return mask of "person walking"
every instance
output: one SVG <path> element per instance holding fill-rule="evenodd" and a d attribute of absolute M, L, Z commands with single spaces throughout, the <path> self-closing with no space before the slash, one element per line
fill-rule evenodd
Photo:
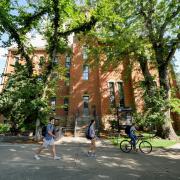
<path fill-rule="evenodd" d="M 89 156 L 95 157 L 97 155 L 95 154 L 96 148 L 96 142 L 95 127 L 95 120 L 91 120 L 91 121 L 88 127 L 87 132 L 87 139 L 91 140 L 91 143 L 89 148 L 88 155 Z"/>
<path fill-rule="evenodd" d="M 54 118 L 50 118 L 49 121 L 48 125 L 46 127 L 46 131 L 45 136 L 43 140 L 43 144 L 40 147 L 36 152 L 34 156 L 35 159 L 38 160 L 40 159 L 39 155 L 43 149 L 48 147 L 49 145 L 51 148 L 52 153 L 51 151 L 54 160 L 58 160 L 61 158 L 56 155 L 56 150 L 54 138 L 56 137 L 54 133 L 53 135 L 54 129 Z"/>

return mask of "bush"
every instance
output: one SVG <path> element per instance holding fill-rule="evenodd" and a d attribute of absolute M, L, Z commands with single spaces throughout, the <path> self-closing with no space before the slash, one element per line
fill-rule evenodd
<path fill-rule="evenodd" d="M 112 130 L 118 129 L 118 124 L 117 120 L 112 120 L 111 122 L 110 120 L 110 125 Z"/>
<path fill-rule="evenodd" d="M 8 124 L 0 124 L 0 133 L 3 134 L 1 133 L 6 133 L 10 131 L 10 125 Z"/>

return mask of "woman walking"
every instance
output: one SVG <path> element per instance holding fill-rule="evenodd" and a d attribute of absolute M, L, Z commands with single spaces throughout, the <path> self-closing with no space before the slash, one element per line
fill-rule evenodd
<path fill-rule="evenodd" d="M 95 120 L 91 120 L 91 121 L 88 127 L 87 133 L 87 137 L 90 141 L 91 139 L 91 143 L 89 148 L 88 155 L 89 156 L 95 157 L 97 155 L 95 154 L 96 148 L 96 142 L 95 127 Z"/>

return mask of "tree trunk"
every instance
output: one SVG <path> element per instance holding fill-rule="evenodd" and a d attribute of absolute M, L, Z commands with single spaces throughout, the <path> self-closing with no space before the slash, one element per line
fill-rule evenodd
<path fill-rule="evenodd" d="M 40 124 L 40 120 L 38 119 L 36 119 L 36 124 L 35 137 L 35 141 L 39 141 L 41 137 L 40 136 L 39 128 Z"/>
<path fill-rule="evenodd" d="M 160 87 L 164 89 L 165 91 L 165 95 L 164 100 L 168 100 L 170 97 L 169 89 L 170 91 L 170 89 L 168 77 L 168 64 L 163 64 L 159 65 L 158 69 L 159 75 Z M 162 126 L 162 130 L 160 131 L 159 132 L 160 137 L 167 139 L 177 139 L 177 136 L 173 128 L 170 116 L 170 109 L 168 109 L 165 113 L 167 120 L 165 120 L 164 124 Z"/>
<path fill-rule="evenodd" d="M 168 76 L 168 64 L 162 64 L 160 65 L 159 65 L 158 69 L 159 77 L 160 87 L 164 89 L 165 93 L 165 99 L 169 99 L 170 95 L 169 97 L 169 89 L 170 91 Z"/>
<path fill-rule="evenodd" d="M 139 57 L 139 60 L 138 58 L 140 65 L 145 81 L 145 83 L 148 95 L 151 95 L 151 90 L 154 84 L 153 83 L 153 78 L 150 73 L 148 68 L 148 64 L 146 59 L 143 57 Z"/>

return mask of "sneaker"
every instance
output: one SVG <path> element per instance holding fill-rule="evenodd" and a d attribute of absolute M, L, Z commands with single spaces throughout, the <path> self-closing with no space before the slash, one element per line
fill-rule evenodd
<path fill-rule="evenodd" d="M 92 152 L 91 157 L 96 157 L 96 155 L 97 154 L 93 153 Z"/>
<path fill-rule="evenodd" d="M 34 158 L 37 160 L 40 160 L 40 158 L 37 154 L 35 156 L 34 154 Z"/>
<path fill-rule="evenodd" d="M 91 152 L 89 151 L 88 150 L 87 156 L 91 157 L 89 156 L 91 156 Z"/>
<path fill-rule="evenodd" d="M 62 158 L 61 157 L 55 156 L 54 155 L 54 160 L 58 160 Z"/>

